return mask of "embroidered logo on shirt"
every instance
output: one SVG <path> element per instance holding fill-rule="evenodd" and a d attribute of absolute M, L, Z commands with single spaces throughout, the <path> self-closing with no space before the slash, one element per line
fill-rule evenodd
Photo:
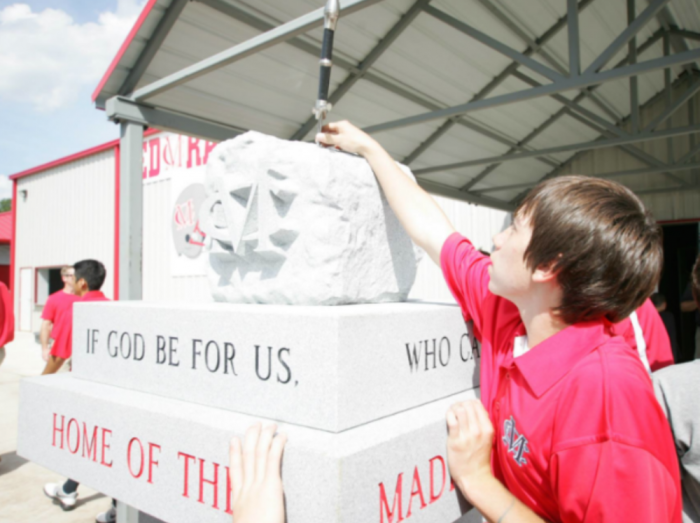
<path fill-rule="evenodd" d="M 502 441 L 507 447 L 508 452 L 513 454 L 515 462 L 520 466 L 527 464 L 527 460 L 523 456 L 524 453 L 529 453 L 528 440 L 521 434 L 517 431 L 514 419 L 512 415 L 510 418 L 504 421 L 504 434 Z"/>

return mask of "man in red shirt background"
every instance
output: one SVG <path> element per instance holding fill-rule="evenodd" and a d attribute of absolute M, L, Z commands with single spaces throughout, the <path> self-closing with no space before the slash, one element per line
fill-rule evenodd
<path fill-rule="evenodd" d="M 106 271 L 104 265 L 97 260 L 87 259 L 76 263 L 73 267 L 75 271 L 75 279 L 74 290 L 78 302 L 103 301 L 110 301 L 100 290 L 106 277 Z M 58 323 L 54 325 L 54 344 L 51 351 L 52 359 L 56 372 L 72 354 L 72 329 L 73 309 L 71 304 L 62 315 Z M 51 498 L 65 510 L 70 510 L 75 507 L 78 495 L 77 488 L 79 484 L 69 478 L 63 485 L 55 483 L 47 483 L 44 487 L 44 493 Z M 114 506 L 109 510 L 98 515 L 96 521 L 100 523 L 112 523 L 117 520 Z M 50 373 L 45 370 L 44 374 Z"/>
<path fill-rule="evenodd" d="M 72 303 L 79 299 L 74 292 L 74 268 L 71 266 L 65 266 L 61 268 L 61 276 L 64 286 L 62 289 L 50 295 L 47 300 L 41 315 L 42 321 L 40 333 L 40 340 L 42 348 L 42 357 L 47 364 L 43 374 L 52 373 L 46 371 L 56 367 L 57 362 L 51 358 L 51 339 L 55 340 L 56 337 L 53 328 L 56 324 L 60 323 L 62 317 L 66 310 L 72 308 Z M 58 366 L 54 372 L 60 368 L 60 364 Z"/>

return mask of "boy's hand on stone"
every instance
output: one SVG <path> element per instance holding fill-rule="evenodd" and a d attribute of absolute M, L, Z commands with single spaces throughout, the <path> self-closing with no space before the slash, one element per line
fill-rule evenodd
<path fill-rule="evenodd" d="M 243 446 L 238 438 L 232 438 L 230 446 L 230 471 L 232 490 L 233 523 L 284 523 L 285 517 L 283 488 L 280 472 L 281 459 L 287 436 L 281 434 L 275 435 L 276 424 L 269 425 L 262 429 L 260 423 L 256 423 L 247 430 Z"/>
<path fill-rule="evenodd" d="M 378 146 L 377 142 L 366 133 L 347 121 L 341 121 L 327 124 L 322 128 L 323 132 L 316 135 L 315 141 L 323 145 L 332 146 L 343 151 L 364 156 L 373 148 Z"/>
<path fill-rule="evenodd" d="M 494 436 L 494 428 L 484 407 L 480 400 L 472 400 L 455 404 L 448 410 L 446 417 L 448 428 L 447 455 L 450 474 L 466 498 L 471 501 L 470 492 L 475 487 L 482 483 L 487 482 L 492 478 L 491 465 L 491 455 Z"/>

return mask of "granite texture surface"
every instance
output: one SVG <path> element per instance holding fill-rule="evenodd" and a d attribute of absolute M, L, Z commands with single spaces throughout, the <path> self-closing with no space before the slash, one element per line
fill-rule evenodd
<path fill-rule="evenodd" d="M 200 228 L 204 233 L 210 261 L 209 278 L 212 294 L 216 300 L 228 302 L 321 305 L 388 302 L 405 300 L 415 279 L 420 250 L 415 247 L 390 208 L 368 163 L 363 158 L 303 142 L 283 140 L 256 132 L 248 132 L 217 145 L 210 155 L 207 166 L 206 183 L 207 198 L 200 208 Z M 402 167 L 408 176 L 412 176 L 407 167 Z"/>
<path fill-rule="evenodd" d="M 479 350 L 457 306 L 415 302 L 326 307 L 225 304 L 152 304 L 141 302 L 113 302 L 105 303 L 79 303 L 74 306 L 73 373 L 77 377 L 182 400 L 276 419 L 336 433 L 446 396 L 478 386 Z"/>
<path fill-rule="evenodd" d="M 228 443 L 233 435 L 242 435 L 255 418 L 249 416 L 86 381 L 66 373 L 26 379 L 21 383 L 18 454 L 169 523 L 229 522 L 231 518 L 226 512 Z M 451 402 L 476 397 L 477 391 L 465 392 L 337 434 L 285 424 L 279 427 L 289 438 L 282 465 L 289 523 L 342 523 L 402 521 L 417 523 L 480 522 L 480 515 L 473 510 L 463 515 L 464 506 L 455 490 L 451 491 L 445 456 L 445 413 Z"/>

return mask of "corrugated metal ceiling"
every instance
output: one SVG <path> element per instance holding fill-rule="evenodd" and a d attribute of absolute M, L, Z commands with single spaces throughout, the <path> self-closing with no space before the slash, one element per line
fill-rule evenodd
<path fill-rule="evenodd" d="M 334 108 L 332 119 L 346 118 L 364 127 L 468 102 L 512 63 L 510 59 L 423 11 L 371 67 L 372 78 L 359 80 Z M 307 120 L 316 97 L 318 78 L 318 57 L 286 44 L 280 44 L 148 99 L 149 105 L 288 138 Z M 477 111 L 464 116 L 465 125 L 454 125 L 409 165 L 413 170 L 504 154 L 560 111 L 563 105 L 551 97 L 545 97 Z M 223 14 L 200 0 L 187 3 L 136 87 L 142 87 L 260 34 L 260 30 Z M 521 52 L 534 40 L 542 36 L 566 14 L 565 0 L 433 0 L 430 5 Z M 334 59 L 358 65 L 412 6 L 415 0 L 385 0 L 341 19 L 336 33 Z M 489 167 L 482 165 L 425 174 L 424 179 L 459 189 L 489 168 L 489 174 L 469 188 L 473 190 L 536 181 L 570 158 L 575 152 L 563 152 L 540 158 L 529 158 Z M 625 0 L 594 0 L 579 15 L 582 71 L 628 26 Z M 157 0 L 97 96 L 98 104 L 117 93 L 171 4 L 171 0 Z M 323 0 L 212 0 L 233 6 L 275 27 L 323 6 Z M 565 114 L 518 150 L 547 148 L 595 140 L 600 136 L 600 125 L 587 125 Z M 595 89 L 595 100 L 584 98 L 580 105 L 612 126 L 630 114 L 629 79 L 608 82 Z M 403 160 L 444 124 L 445 120 L 434 120 L 376 134 L 379 140 L 396 159 Z M 539 62 L 565 75 L 569 72 L 567 24 L 532 57 Z M 681 29 L 700 34 L 700 4 L 695 0 L 673 0 L 665 7 Z M 665 88 L 662 69 L 639 76 L 639 100 L 642 105 Z M 532 87 L 512 75 L 487 94 L 492 97 Z M 662 26 L 655 17 L 636 36 L 637 46 L 652 38 Z M 661 38 L 637 57 L 640 62 L 664 56 Z M 337 64 L 333 69 L 331 92 L 351 74 Z M 488 194 L 495 201 L 506 203 L 521 193 L 520 189 Z M 543 85 L 551 81 L 520 65 L 518 72 Z M 321 27 L 299 38 L 320 47 Z M 410 94 L 411 101 L 376 84 L 386 82 Z M 627 56 L 626 44 L 608 63 L 607 70 Z M 700 41 L 684 38 L 687 49 L 700 49 Z M 644 188 L 648 177 L 637 177 L 629 184 Z M 692 173 L 678 172 L 676 177 L 691 183 Z M 640 14 L 650 2 L 637 0 L 636 11 Z M 678 78 L 684 67 L 674 65 L 671 77 Z M 579 92 L 560 93 L 571 101 Z M 659 185 L 658 175 L 649 186 Z"/>

